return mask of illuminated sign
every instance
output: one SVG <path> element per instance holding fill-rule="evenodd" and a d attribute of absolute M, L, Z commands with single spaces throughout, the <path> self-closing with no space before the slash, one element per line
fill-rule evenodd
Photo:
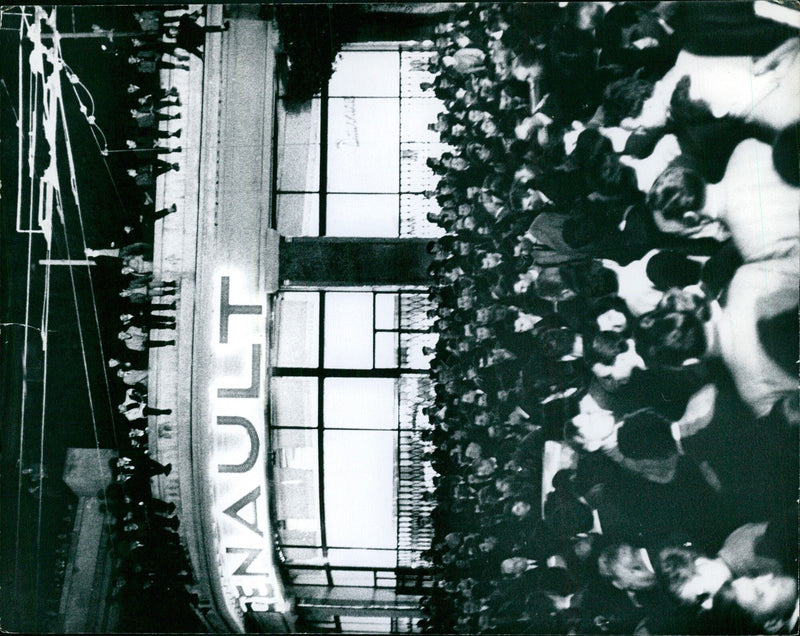
<path fill-rule="evenodd" d="M 218 296 L 218 323 L 212 348 L 213 369 L 208 370 L 211 381 L 209 400 L 213 425 L 213 452 L 209 454 L 214 497 L 215 532 L 219 545 L 217 555 L 221 581 L 227 602 L 233 614 L 240 617 L 248 604 L 256 611 L 286 611 L 288 607 L 273 563 L 271 534 L 268 517 L 265 448 L 265 398 L 266 315 L 264 301 L 255 290 L 236 285 L 244 278 L 231 274 L 216 276 Z"/>

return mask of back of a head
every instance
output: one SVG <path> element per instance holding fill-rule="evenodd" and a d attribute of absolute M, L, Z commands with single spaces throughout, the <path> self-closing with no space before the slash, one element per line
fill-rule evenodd
<path fill-rule="evenodd" d="M 568 286 L 586 298 L 591 299 L 617 293 L 619 289 L 617 276 L 615 272 L 605 267 L 601 261 L 594 259 L 588 262 L 575 263 L 561 268 L 565 280 Z"/>
<path fill-rule="evenodd" d="M 635 334 L 637 350 L 647 365 L 653 367 L 682 367 L 688 360 L 701 358 L 706 352 L 707 343 L 703 323 L 697 315 L 687 311 L 671 311 L 667 309 L 658 308 L 641 316 Z"/>
<path fill-rule="evenodd" d="M 604 90 L 603 101 L 604 122 L 606 126 L 618 126 L 623 119 L 630 117 L 636 117 L 641 114 L 644 103 L 649 99 L 653 92 L 654 86 L 653 82 L 633 76 L 620 79 L 610 83 Z"/>
<path fill-rule="evenodd" d="M 597 32 L 597 40 L 600 47 L 606 49 L 615 49 L 623 46 L 623 29 L 631 26 L 637 22 L 639 18 L 639 10 L 634 3 L 626 2 L 627 3 L 616 4 L 607 11 L 604 16 L 602 22 L 598 27 Z"/>
<path fill-rule="evenodd" d="M 700 124 L 713 121 L 714 117 L 709 107 L 705 102 L 692 100 L 690 91 L 691 87 L 691 80 L 689 76 L 685 74 L 677 83 L 670 100 L 670 109 L 669 107 L 670 118 L 673 122 L 684 125 Z"/>
<path fill-rule="evenodd" d="M 618 155 L 612 153 L 604 156 L 602 162 L 586 175 L 589 189 L 596 193 L 607 197 L 624 195 L 626 201 L 633 201 L 638 190 L 637 176 L 634 168 L 621 162 Z"/>
<path fill-rule="evenodd" d="M 678 597 L 683 586 L 698 573 L 694 562 L 698 555 L 693 549 L 682 546 L 671 546 L 660 549 L 655 566 L 656 571 L 664 586 L 674 597 Z"/>
<path fill-rule="evenodd" d="M 544 506 L 545 524 L 552 533 L 559 537 L 566 538 L 591 531 L 594 521 L 591 509 L 572 494 L 559 490 L 549 493 Z"/>
<path fill-rule="evenodd" d="M 598 318 L 609 312 L 616 312 L 624 317 L 627 326 L 619 332 L 627 336 L 631 333 L 634 320 L 631 313 L 627 305 L 624 300 L 616 294 L 608 294 L 593 300 L 590 304 L 587 312 L 585 324 L 585 337 L 587 341 L 593 336 L 595 332 L 603 330 L 598 324 Z"/>
<path fill-rule="evenodd" d="M 583 168 L 596 166 L 601 163 L 604 156 L 613 152 L 613 146 L 611 141 L 594 128 L 587 128 L 581 132 L 576 141 L 575 147 L 570 156 L 570 161 L 575 165 Z"/>
<path fill-rule="evenodd" d="M 687 210 L 696 212 L 702 209 L 705 203 L 705 181 L 700 173 L 684 165 L 680 162 L 672 162 L 656 179 L 646 197 L 646 204 L 652 212 L 658 211 L 666 219 L 682 220 Z"/>
<path fill-rule="evenodd" d="M 546 355 L 553 360 L 557 360 L 571 353 L 574 348 L 576 333 L 567 327 L 553 327 L 537 333 L 537 337 Z"/>
<path fill-rule="evenodd" d="M 674 456 L 677 451 L 676 443 L 672 435 L 670 422 L 653 410 L 648 408 L 626 416 L 617 433 L 617 442 L 619 450 L 624 456 L 630 459 L 664 459 Z"/>
<path fill-rule="evenodd" d="M 800 187 L 800 121 L 783 128 L 777 136 L 773 144 L 773 164 L 777 172 L 786 183 L 796 187 Z"/>
<path fill-rule="evenodd" d="M 595 331 L 584 341 L 584 360 L 589 367 L 597 363 L 605 365 L 613 365 L 615 360 L 618 355 L 627 351 L 629 347 L 628 336 L 622 333 L 611 331 Z"/>
<path fill-rule="evenodd" d="M 689 258 L 684 255 L 672 250 L 662 250 L 651 257 L 646 266 L 647 275 L 657 289 L 664 290 L 674 287 L 682 288 L 699 282 L 702 271 L 702 265 L 698 262 Z"/>

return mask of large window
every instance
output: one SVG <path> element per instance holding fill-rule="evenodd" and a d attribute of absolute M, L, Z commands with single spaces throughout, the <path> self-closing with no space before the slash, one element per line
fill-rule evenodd
<path fill-rule="evenodd" d="M 351 50 L 340 53 L 328 87 L 321 96 L 302 105 L 288 108 L 282 96 L 278 100 L 277 125 L 278 143 L 276 197 L 277 230 L 285 236 L 397 237 L 436 237 L 442 232 L 439 227 L 428 222 L 425 215 L 437 204 L 423 195 L 424 191 L 434 189 L 435 177 L 425 164 L 427 157 L 440 155 L 446 148 L 428 126 L 443 109 L 442 103 L 420 87 L 420 83 L 433 80 L 427 69 L 428 51 L 388 50 Z"/>
<path fill-rule="evenodd" d="M 278 298 L 276 322 L 277 341 L 272 370 L 270 411 L 278 530 L 286 563 L 295 585 L 337 585 L 396 588 L 396 568 L 415 565 L 430 540 L 422 497 L 424 486 L 420 429 L 426 422 L 421 410 L 430 398 L 427 346 L 435 345 L 426 293 L 415 291 L 318 291 L 282 293 Z"/>

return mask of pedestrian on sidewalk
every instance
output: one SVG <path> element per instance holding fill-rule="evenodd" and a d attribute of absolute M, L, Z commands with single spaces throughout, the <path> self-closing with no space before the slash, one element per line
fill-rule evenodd
<path fill-rule="evenodd" d="M 179 98 L 179 94 L 178 89 L 173 86 L 168 89 L 165 89 L 160 87 L 156 89 L 154 93 L 149 93 L 144 96 L 151 99 L 154 97 L 158 100 L 162 100 L 171 97 Z M 139 93 L 143 93 L 143 89 L 139 86 L 130 82 L 126 90 L 129 95 L 137 99 L 141 99 L 143 96 Z"/>
<path fill-rule="evenodd" d="M 142 75 L 150 76 L 161 70 L 175 69 L 189 71 L 189 66 L 185 64 L 177 64 L 154 58 L 153 59 L 143 58 L 138 55 L 132 55 L 128 57 L 128 63 L 134 66 L 136 71 Z"/>
<path fill-rule="evenodd" d="M 171 170 L 176 171 L 180 171 L 180 165 L 177 163 L 170 163 L 156 159 L 154 165 L 145 165 L 138 168 L 132 168 L 127 170 L 127 174 L 134 179 L 136 185 L 145 188 L 149 188 L 155 185 L 155 179 L 159 176 Z"/>
<path fill-rule="evenodd" d="M 136 124 L 140 128 L 154 128 L 158 122 L 172 120 L 181 118 L 181 113 L 171 115 L 163 113 L 154 109 L 154 107 L 151 103 L 148 107 L 144 107 L 133 108 L 129 111 Z"/>
<path fill-rule="evenodd" d="M 133 387 L 140 385 L 147 386 L 148 376 L 148 370 L 144 369 L 127 369 L 119 368 L 116 373 L 117 377 L 120 378 L 125 385 Z"/>
<path fill-rule="evenodd" d="M 118 333 L 118 337 L 129 350 L 143 352 L 148 348 L 152 348 L 168 346 L 175 344 L 175 340 L 154 340 L 149 337 L 148 333 L 139 327 L 131 326 L 125 330 Z"/>
<path fill-rule="evenodd" d="M 165 41 L 159 37 L 151 36 L 144 36 L 140 38 L 132 38 L 131 43 L 136 50 L 136 54 L 142 57 L 157 57 L 163 55 L 170 55 L 181 61 L 188 61 L 191 57 L 188 55 L 177 53 L 176 48 L 178 48 L 177 43 Z"/>
<path fill-rule="evenodd" d="M 177 210 L 176 204 L 173 203 L 168 207 L 153 211 L 149 210 L 143 211 L 139 216 L 140 223 L 153 223 L 156 221 L 176 212 Z"/>
<path fill-rule="evenodd" d="M 206 33 L 213 32 L 223 32 L 229 30 L 230 24 L 227 20 L 223 25 L 216 25 L 202 26 L 198 24 L 191 14 L 185 14 L 180 17 L 176 37 L 177 45 L 202 60 L 204 56 L 200 48 L 204 46 Z"/>
<path fill-rule="evenodd" d="M 120 319 L 123 327 L 134 326 L 147 330 L 154 329 L 175 329 L 176 325 L 176 320 L 174 316 L 147 315 L 142 312 L 137 312 L 137 314 L 121 314 Z"/>

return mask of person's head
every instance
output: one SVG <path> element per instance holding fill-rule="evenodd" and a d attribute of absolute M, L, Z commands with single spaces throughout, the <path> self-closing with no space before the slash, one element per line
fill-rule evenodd
<path fill-rule="evenodd" d="M 775 169 L 784 181 L 796 187 L 800 187 L 800 158 L 798 157 L 800 145 L 800 122 L 796 122 L 782 129 L 773 143 L 772 151 L 773 163 Z"/>
<path fill-rule="evenodd" d="M 706 123 L 713 120 L 714 116 L 710 108 L 706 102 L 693 100 L 691 98 L 691 81 L 690 76 L 686 75 L 677 82 L 670 101 L 670 118 L 677 123 L 685 125 Z"/>
<path fill-rule="evenodd" d="M 648 262 L 646 268 L 647 277 L 651 280 L 655 288 L 664 291 L 674 286 L 681 288 L 696 284 L 700 281 L 702 270 L 702 264 L 675 251 L 669 250 L 661 250 L 652 256 Z"/>
<path fill-rule="evenodd" d="M 641 316 L 635 334 L 637 349 L 648 366 L 677 368 L 697 363 L 707 353 L 707 339 L 703 322 L 695 312 L 685 310 L 675 311 L 667 307 L 659 307 Z"/>
<path fill-rule="evenodd" d="M 576 332 L 567 327 L 552 327 L 544 330 L 537 334 L 539 342 L 545 354 L 549 359 L 554 360 L 575 359 L 577 356 L 578 345 Z"/>
<path fill-rule="evenodd" d="M 594 520 L 591 510 L 588 505 L 582 502 L 574 495 L 557 490 L 548 494 L 544 507 L 545 525 L 554 535 L 565 539 L 580 534 L 587 533 L 593 528 Z"/>
<path fill-rule="evenodd" d="M 664 233 L 689 238 L 720 238 L 727 235 L 720 221 L 703 213 L 706 200 L 706 182 L 699 172 L 678 162 L 672 162 L 655 180 L 646 197 L 646 204 L 652 215 L 653 220 L 658 230 Z"/>
<path fill-rule="evenodd" d="M 741 620 L 734 621 L 742 625 L 749 622 L 768 633 L 777 633 L 786 627 L 788 621 L 795 611 L 798 599 L 798 587 L 796 578 L 788 575 L 765 574 L 757 577 L 740 577 L 727 582 L 719 588 L 713 600 L 714 611 L 729 619 L 729 623 L 734 624 L 731 618 L 736 617 Z"/>
<path fill-rule="evenodd" d="M 617 433 L 617 441 L 620 452 L 626 457 L 632 459 L 661 459 L 673 456 L 677 452 L 676 443 L 671 433 L 669 421 L 652 409 L 646 408 L 627 415 Z"/>
<path fill-rule="evenodd" d="M 594 555 L 595 546 L 600 535 L 594 532 L 586 532 L 573 535 L 570 539 L 571 548 L 574 555 L 580 562 L 586 562 Z"/>
<path fill-rule="evenodd" d="M 469 162 L 466 158 L 459 156 L 453 156 L 447 159 L 443 157 L 442 164 L 446 167 L 451 170 L 458 171 L 463 171 L 467 170 L 470 166 Z"/>
<path fill-rule="evenodd" d="M 633 318 L 624 300 L 616 294 L 611 294 L 597 299 L 590 306 L 587 322 L 587 330 L 591 333 L 598 331 L 608 331 L 628 335 L 633 329 Z"/>
<path fill-rule="evenodd" d="M 546 201 L 541 192 L 531 185 L 515 180 L 509 193 L 509 202 L 512 210 L 519 212 L 523 211 L 530 212 L 534 211 L 541 207 Z"/>
<path fill-rule="evenodd" d="M 527 51 L 523 51 L 512 58 L 511 65 L 511 73 L 514 78 L 519 81 L 535 81 L 544 73 L 544 68 L 541 62 L 532 52 Z"/>
<path fill-rule="evenodd" d="M 712 608 L 714 595 L 730 578 L 730 571 L 720 559 L 711 559 L 700 554 L 690 547 L 684 546 L 671 546 L 660 549 L 656 566 L 665 587 L 671 596 L 683 605 L 699 609 L 708 610 Z"/>
<path fill-rule="evenodd" d="M 603 390 L 612 393 L 618 391 L 629 383 L 635 369 L 642 370 L 646 368 L 643 358 L 639 354 L 633 340 L 622 333 L 611 331 L 599 331 L 589 338 L 584 345 L 584 359 Z"/>
<path fill-rule="evenodd" d="M 565 11 L 565 22 L 569 25 L 581 31 L 592 31 L 598 27 L 602 22 L 605 14 L 605 10 L 601 3 L 593 2 L 568 2 Z"/>
<path fill-rule="evenodd" d="M 612 269 L 606 268 L 601 260 L 593 259 L 588 262 L 578 263 L 560 268 L 563 278 L 568 286 L 584 297 L 590 299 L 598 298 L 619 292 L 619 285 L 617 275 Z"/>
<path fill-rule="evenodd" d="M 492 152 L 489 147 L 477 141 L 473 141 L 468 144 L 466 150 L 466 154 L 473 162 L 482 163 L 489 162 L 492 157 Z"/>
<path fill-rule="evenodd" d="M 675 477 L 680 456 L 671 431 L 671 423 L 652 409 L 643 409 L 626 416 L 617 430 L 617 447 L 622 457 L 621 464 L 629 471 L 649 481 L 664 484 L 672 482 Z"/>
<path fill-rule="evenodd" d="M 530 565 L 529 561 L 527 558 L 519 556 L 513 556 L 515 557 L 510 557 L 503 560 L 500 565 L 502 574 L 511 576 L 518 576 L 527 571 Z"/>
<path fill-rule="evenodd" d="M 633 592 L 651 589 L 657 585 L 656 576 L 649 564 L 648 558 L 642 549 L 637 549 L 626 543 L 611 545 L 602 550 L 598 558 L 598 573 L 613 586 L 619 589 Z"/>
<path fill-rule="evenodd" d="M 641 114 L 644 103 L 652 95 L 654 86 L 651 81 L 640 79 L 634 76 L 621 79 L 610 83 L 605 89 L 602 102 L 604 117 L 604 125 L 609 126 L 618 126 L 624 118 L 635 117 Z"/>
<path fill-rule="evenodd" d="M 545 299 L 550 299 L 565 300 L 576 296 L 575 289 L 570 286 L 564 275 L 565 271 L 558 267 L 543 267 L 534 281 L 534 290 L 538 296 Z"/>
<path fill-rule="evenodd" d="M 613 443 L 615 431 L 617 424 L 615 417 L 610 411 L 601 410 L 592 412 L 579 412 L 572 417 L 566 429 L 571 443 L 578 446 L 587 452 L 594 452 L 602 448 L 609 441 Z"/>
<path fill-rule="evenodd" d="M 575 147 L 570 155 L 567 164 L 568 167 L 587 168 L 598 166 L 602 163 L 603 157 L 613 152 L 613 146 L 611 140 L 606 137 L 597 128 L 584 128 L 579 134 L 575 143 Z"/>
<path fill-rule="evenodd" d="M 538 572 L 538 587 L 553 603 L 555 608 L 559 610 L 564 610 L 570 607 L 572 598 L 577 590 L 576 583 L 566 567 L 556 567 L 541 568 Z"/>

